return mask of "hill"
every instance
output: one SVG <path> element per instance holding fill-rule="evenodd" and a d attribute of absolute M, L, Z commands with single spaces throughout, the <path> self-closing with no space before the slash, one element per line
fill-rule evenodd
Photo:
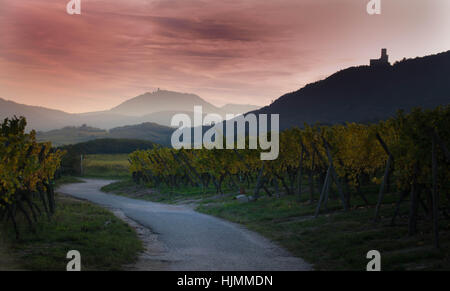
<path fill-rule="evenodd" d="M 431 108 L 441 105 L 449 104 L 450 98 L 450 51 L 434 55 L 401 61 L 396 63 L 392 66 L 378 67 L 365 66 L 353 67 L 338 72 L 323 80 L 310 84 L 299 90 L 282 96 L 270 105 L 253 112 L 259 114 L 280 114 L 280 125 L 282 129 L 294 126 L 303 126 L 304 122 L 330 124 L 346 122 L 368 122 L 387 118 L 391 116 L 398 110 L 402 109 L 407 111 L 415 107 Z"/>
<path fill-rule="evenodd" d="M 131 99 L 109 110 L 77 114 L 72 114 L 61 111 L 35 106 L 26 105 L 6 100 L 0 98 L 0 119 L 16 116 L 26 116 L 29 125 L 28 129 L 35 129 L 39 131 L 47 131 L 60 129 L 66 127 L 79 127 L 85 124 L 95 127 L 108 130 L 117 127 L 146 123 L 150 122 L 170 126 L 170 122 L 173 115 L 177 113 L 186 113 L 190 115 L 196 105 L 202 106 L 205 114 L 210 113 L 217 113 L 223 115 L 227 113 L 241 114 L 259 108 L 251 105 L 246 105 L 230 104 L 225 107 L 220 108 L 215 106 L 196 95 L 162 90 L 151 93 L 146 93 Z"/>
<path fill-rule="evenodd" d="M 60 149 L 65 150 L 70 153 L 85 154 L 128 154 L 133 152 L 137 150 L 144 150 L 154 148 L 155 144 L 149 141 L 134 139 L 117 139 L 107 138 L 105 139 L 99 139 L 81 143 L 59 147 Z"/>
<path fill-rule="evenodd" d="M 49 130 L 55 128 L 60 128 L 68 125 L 67 121 L 71 120 L 71 114 L 62 111 L 50 109 L 42 107 L 25 105 L 10 101 L 0 98 L 0 118 L 3 119 L 7 117 L 19 116 L 23 116 L 27 117 L 28 124 L 32 124 L 34 128 L 41 130 Z"/>
<path fill-rule="evenodd" d="M 65 127 L 61 129 L 48 131 L 49 132 L 37 132 L 37 137 L 38 141 L 50 141 L 55 146 L 59 146 L 82 143 L 99 139 L 134 139 L 150 141 L 153 143 L 157 143 L 163 145 L 170 145 L 170 139 L 173 129 L 153 123 L 144 123 L 136 125 L 114 128 L 108 131 L 101 129 L 87 126 L 75 127 Z"/>
<path fill-rule="evenodd" d="M 61 129 L 53 130 L 47 132 L 37 131 L 37 138 L 39 142 L 49 141 L 52 142 L 53 146 L 59 146 L 84 142 L 101 138 L 106 138 L 110 134 L 105 130 L 101 129 L 87 126 L 83 126 L 79 127 L 65 127 Z"/>
<path fill-rule="evenodd" d="M 163 90 L 159 90 L 152 93 L 146 93 L 126 101 L 118 106 L 111 109 L 110 112 L 124 115 L 135 116 L 141 116 L 159 112 L 188 112 L 193 111 L 194 106 L 202 106 L 205 113 L 220 113 L 221 111 L 219 108 L 206 101 L 194 94 L 189 94 Z"/>
<path fill-rule="evenodd" d="M 174 129 L 153 123 L 143 123 L 141 124 L 114 128 L 109 131 L 110 137 L 124 139 L 136 139 L 147 140 L 163 145 L 170 145 L 171 141 L 171 136 L 174 130 Z"/>
<path fill-rule="evenodd" d="M 23 116 L 27 118 L 28 126 L 28 130 L 34 129 L 40 131 L 49 131 L 59 129 L 66 127 L 79 127 L 85 124 L 98 128 L 106 129 L 129 124 L 137 124 L 143 122 L 141 118 L 126 116 L 105 111 L 88 113 L 76 114 L 67 113 L 63 111 L 50 109 L 43 107 L 21 104 L 0 98 L 0 118 L 3 119 L 8 117 L 19 116 Z"/>

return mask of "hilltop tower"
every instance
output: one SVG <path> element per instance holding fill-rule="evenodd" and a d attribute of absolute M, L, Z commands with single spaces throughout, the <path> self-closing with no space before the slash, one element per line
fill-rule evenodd
<path fill-rule="evenodd" d="M 387 49 L 385 48 L 384 47 L 381 51 L 381 57 L 378 59 L 371 59 L 370 62 L 370 66 L 390 66 L 389 60 L 389 56 L 387 53 Z"/>

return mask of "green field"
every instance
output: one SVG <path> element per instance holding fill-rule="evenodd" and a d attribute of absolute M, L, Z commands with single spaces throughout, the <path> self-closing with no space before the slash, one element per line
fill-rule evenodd
<path fill-rule="evenodd" d="M 104 178 L 111 179 L 121 179 L 131 176 L 128 169 L 129 163 L 127 154 L 99 154 L 95 155 L 85 155 L 83 162 L 83 176 L 86 177 Z"/>

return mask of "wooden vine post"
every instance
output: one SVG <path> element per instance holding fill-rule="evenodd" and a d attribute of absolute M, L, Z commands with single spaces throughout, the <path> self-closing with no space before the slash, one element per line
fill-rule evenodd
<path fill-rule="evenodd" d="M 439 249 L 439 242 L 438 211 L 438 207 L 439 199 L 437 175 L 438 170 L 437 161 L 437 133 L 433 130 L 432 143 L 432 206 L 433 228 L 435 247 Z"/>
<path fill-rule="evenodd" d="M 419 194 L 420 190 L 418 185 L 417 180 L 419 173 L 419 166 L 417 162 L 416 162 L 414 166 L 414 174 L 412 182 L 410 198 L 411 200 L 410 207 L 410 211 L 408 223 L 408 234 L 411 236 L 416 234 L 417 230 L 417 220 L 419 204 Z"/>
<path fill-rule="evenodd" d="M 303 168 L 305 156 L 310 156 L 312 159 L 312 166 L 311 171 L 309 176 L 310 190 L 310 203 L 314 202 L 313 201 L 314 188 L 313 183 L 313 174 L 312 174 L 314 166 L 314 153 L 312 156 L 309 152 L 302 141 L 301 137 L 300 139 L 301 153 L 299 164 L 298 173 L 298 192 L 299 200 L 300 202 L 302 191 L 302 190 Z"/>
<path fill-rule="evenodd" d="M 299 201 L 301 201 L 302 187 L 303 170 L 303 166 L 304 154 L 305 150 L 303 145 L 301 145 L 302 151 L 301 149 L 301 154 L 299 163 L 298 172 L 298 182 L 297 180 L 298 186 L 297 184 L 298 193 L 297 191 Z"/>
<path fill-rule="evenodd" d="M 315 213 L 315 217 L 318 217 L 325 195 L 328 195 L 324 193 L 329 190 L 328 183 L 329 183 L 330 175 L 330 166 L 327 171 L 327 173 L 325 179 L 324 185 L 323 185 L 319 200 Z"/>
<path fill-rule="evenodd" d="M 84 158 L 82 153 L 80 156 L 80 176 L 83 176 L 84 175 L 83 166 L 83 162 Z"/>
<path fill-rule="evenodd" d="M 442 150 L 447 161 L 447 163 L 450 163 L 450 153 L 444 143 L 440 138 L 436 130 L 434 128 L 432 139 L 432 204 L 433 228 L 435 247 L 438 248 L 440 247 L 439 240 L 439 202 L 438 179 L 438 174 L 437 153 L 437 146 L 439 145 Z"/>
<path fill-rule="evenodd" d="M 259 196 L 259 192 L 262 187 L 263 181 L 262 183 L 263 177 L 264 165 L 264 161 L 262 161 L 262 165 L 260 170 L 258 176 L 256 187 L 254 195 L 255 200 L 257 200 Z"/>
<path fill-rule="evenodd" d="M 379 134 L 377 133 L 376 135 L 377 139 L 381 145 L 388 156 L 388 160 L 387 161 L 385 170 L 383 180 L 381 184 L 379 192 L 378 199 L 375 210 L 375 216 L 374 221 L 378 221 L 379 219 L 379 213 L 381 206 L 381 204 L 383 200 L 385 187 L 388 180 L 389 173 L 390 171 L 391 165 L 394 161 L 394 159 L 388 148 L 386 144 Z"/>
<path fill-rule="evenodd" d="M 332 179 L 333 179 L 338 189 L 339 195 L 343 206 L 345 211 L 348 211 L 348 207 L 343 190 L 343 189 L 338 176 L 335 170 L 332 157 L 329 143 L 323 138 L 323 140 L 327 153 L 329 167 L 328 168 L 324 183 L 323 184 L 321 195 L 315 213 L 315 218 L 319 215 L 322 204 L 327 205 L 329 194 L 329 190 L 331 185 Z"/>

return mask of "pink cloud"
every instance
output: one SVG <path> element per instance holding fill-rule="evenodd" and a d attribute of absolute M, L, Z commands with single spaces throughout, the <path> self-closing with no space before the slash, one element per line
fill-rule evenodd
<path fill-rule="evenodd" d="M 35 104 L 77 112 L 107 109 L 126 99 L 157 87 L 195 93 L 215 103 L 237 102 L 264 105 L 285 92 L 295 90 L 307 83 L 347 66 L 366 63 L 369 58 L 377 55 L 381 46 L 393 49 L 392 56 L 398 58 L 427 54 L 449 49 L 450 43 L 446 41 L 450 28 L 448 4 L 447 0 L 404 0 L 385 2 L 384 14 L 377 18 L 365 14 L 365 0 L 281 0 L 271 1 L 249 0 L 82 0 L 82 16 L 70 16 L 65 13 L 66 0 L 0 0 L 0 97 L 24 103 Z M 421 7 L 423 14 L 416 13 Z"/>

